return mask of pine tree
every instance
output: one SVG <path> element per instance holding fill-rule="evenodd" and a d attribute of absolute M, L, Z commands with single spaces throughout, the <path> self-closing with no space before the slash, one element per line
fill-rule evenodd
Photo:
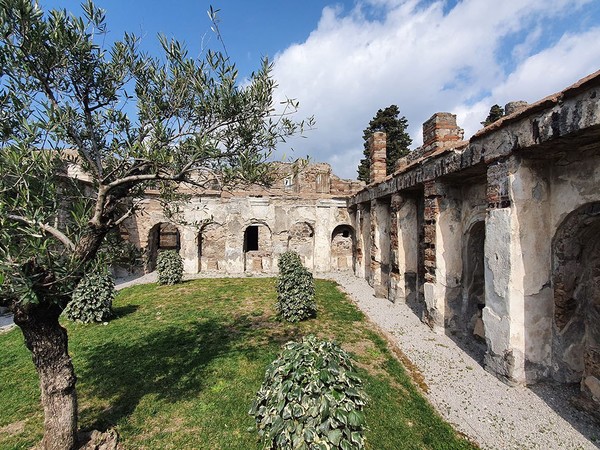
<path fill-rule="evenodd" d="M 388 108 L 378 110 L 373 119 L 369 122 L 369 126 L 363 131 L 364 147 L 364 157 L 360 162 L 357 170 L 358 174 L 358 179 L 370 183 L 370 158 L 369 139 L 374 132 L 381 131 L 386 133 L 386 145 L 387 149 L 386 154 L 387 159 L 386 170 L 387 174 L 393 173 L 395 166 L 397 160 L 407 154 L 412 141 L 406 130 L 408 126 L 408 120 L 403 116 L 399 118 L 400 112 L 398 106 L 391 104 Z"/>
<path fill-rule="evenodd" d="M 504 109 L 500 106 L 496 104 L 491 107 L 488 115 L 484 122 L 479 122 L 485 127 L 495 122 L 504 116 Z"/>

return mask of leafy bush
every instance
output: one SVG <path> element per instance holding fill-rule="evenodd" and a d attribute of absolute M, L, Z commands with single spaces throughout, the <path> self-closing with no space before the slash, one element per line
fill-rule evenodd
<path fill-rule="evenodd" d="M 349 355 L 333 342 L 317 340 L 314 336 L 307 336 L 301 343 L 291 342 L 285 344 L 279 356 L 267 369 L 263 383 L 249 412 L 255 418 L 258 431 L 265 444 L 265 448 L 276 449 L 364 449 L 365 418 L 362 411 L 366 401 L 366 395 L 362 388 L 362 382 L 354 370 Z"/>
<path fill-rule="evenodd" d="M 303 266 L 298 254 L 292 251 L 288 251 L 282 254 L 278 262 L 279 274 L 277 286 L 278 295 L 276 308 L 279 315 L 289 322 L 296 322 L 304 320 L 310 317 L 315 317 L 317 308 L 314 296 L 314 282 L 312 274 Z"/>
<path fill-rule="evenodd" d="M 64 313 L 69 320 L 86 323 L 107 321 L 111 316 L 112 302 L 116 293 L 114 282 L 109 273 L 92 273 L 83 278 L 73 292 L 72 300 L 66 306 Z"/>
<path fill-rule="evenodd" d="M 162 285 L 173 285 L 181 282 L 183 274 L 183 262 L 179 253 L 173 250 L 167 250 L 159 253 L 157 259 L 158 283 Z"/>

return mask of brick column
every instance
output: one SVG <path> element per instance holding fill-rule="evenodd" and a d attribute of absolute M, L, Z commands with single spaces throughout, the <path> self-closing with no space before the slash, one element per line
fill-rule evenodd
<path fill-rule="evenodd" d="M 386 133 L 382 132 L 374 132 L 369 139 L 370 157 L 370 183 L 377 183 L 382 181 L 387 177 L 386 168 Z"/>
<path fill-rule="evenodd" d="M 435 252 L 436 236 L 436 225 L 439 212 L 439 200 L 441 196 L 438 186 L 435 181 L 431 181 L 424 184 L 424 241 L 423 239 L 425 274 L 424 281 L 427 283 L 433 283 L 436 279 L 435 268 L 436 270 L 436 256 Z"/>
<path fill-rule="evenodd" d="M 463 140 L 464 130 L 457 126 L 456 115 L 445 112 L 438 112 L 423 124 L 423 156 L 427 156 L 441 148 L 449 147 Z"/>
<path fill-rule="evenodd" d="M 445 329 L 450 322 L 452 311 L 451 305 L 455 304 L 461 293 L 460 282 L 462 275 L 461 195 L 459 190 L 440 181 L 433 181 L 424 183 L 424 199 L 425 203 L 424 212 L 424 263 L 425 267 L 424 284 L 424 293 L 426 308 L 426 322 L 434 328 Z"/>

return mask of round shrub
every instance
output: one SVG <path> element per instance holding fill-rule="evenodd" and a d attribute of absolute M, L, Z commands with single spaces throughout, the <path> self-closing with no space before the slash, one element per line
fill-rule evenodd
<path fill-rule="evenodd" d="M 159 253 L 157 259 L 158 283 L 162 285 L 173 285 L 181 282 L 183 274 L 183 262 L 179 253 L 173 250 L 167 250 Z"/>
<path fill-rule="evenodd" d="M 280 256 L 278 263 L 279 273 L 277 285 L 277 301 L 276 308 L 279 315 L 286 320 L 290 322 L 298 322 L 315 316 L 317 309 L 315 299 L 314 281 L 312 274 L 303 266 L 298 254 L 292 251 L 287 251 Z"/>
<path fill-rule="evenodd" d="M 279 356 L 267 369 L 263 383 L 249 412 L 256 419 L 257 429 L 267 449 L 364 449 L 365 416 L 362 411 L 366 401 L 366 395 L 362 388 L 362 382 L 353 367 L 349 355 L 333 342 L 317 340 L 314 336 L 307 336 L 301 343 L 291 342 L 285 344 Z"/>
<path fill-rule="evenodd" d="M 110 274 L 106 273 L 92 273 L 83 278 L 73 292 L 72 300 L 66 306 L 64 313 L 69 320 L 86 323 L 97 322 L 104 322 L 110 319 L 111 315 L 112 302 L 116 293 L 114 282 Z"/>

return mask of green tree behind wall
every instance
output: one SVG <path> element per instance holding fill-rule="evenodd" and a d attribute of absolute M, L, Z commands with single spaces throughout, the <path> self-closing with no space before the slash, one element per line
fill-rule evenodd
<path fill-rule="evenodd" d="M 370 183 L 370 158 L 369 139 L 374 132 L 381 131 L 386 133 L 386 171 L 388 175 L 394 172 L 395 165 L 397 160 L 407 154 L 412 141 L 406 130 L 408 126 L 408 120 L 403 116 L 400 117 L 400 111 L 397 105 L 391 105 L 384 109 L 380 109 L 369 123 L 369 126 L 363 131 L 364 147 L 364 157 L 360 162 L 357 170 L 358 174 L 358 179 Z"/>

